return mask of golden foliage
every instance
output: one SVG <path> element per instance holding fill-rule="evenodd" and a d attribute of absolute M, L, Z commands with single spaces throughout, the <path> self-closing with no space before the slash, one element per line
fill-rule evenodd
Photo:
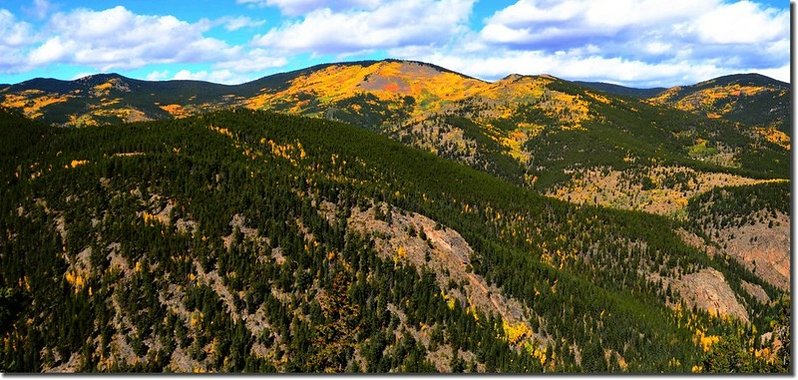
<path fill-rule="evenodd" d="M 543 110 L 550 116 L 558 118 L 563 122 L 563 130 L 583 130 L 582 122 L 589 119 L 588 107 L 588 103 L 578 95 L 572 95 L 556 91 L 552 91 L 552 95 L 553 103 L 547 108 Z"/>
<path fill-rule="evenodd" d="M 232 139 L 233 135 L 228 129 L 214 126 L 210 124 L 209 129 L 211 129 L 213 131 L 228 137 Z"/>
<path fill-rule="evenodd" d="M 201 325 L 204 318 L 204 314 L 200 311 L 196 310 L 190 314 L 189 321 L 191 328 L 196 328 Z"/>
<path fill-rule="evenodd" d="M 522 339 L 531 336 L 532 332 L 530 328 L 523 322 L 520 322 L 513 324 L 508 323 L 506 320 L 503 320 L 503 329 L 507 338 L 509 343 L 514 345 L 518 343 Z"/>
<path fill-rule="evenodd" d="M 507 136 L 500 139 L 499 143 L 509 149 L 509 155 L 523 164 L 527 164 L 531 158 L 531 154 L 524 149 L 526 142 L 540 134 L 544 128 L 543 126 L 529 123 L 519 123 L 516 129 L 510 132 Z"/>
<path fill-rule="evenodd" d="M 588 169 L 569 170 L 565 173 L 573 175 L 571 180 L 548 191 L 547 195 L 577 204 L 594 204 L 621 209 L 639 210 L 662 215 L 671 215 L 683 209 L 691 197 L 704 193 L 717 187 L 750 185 L 779 181 L 770 179 L 762 180 L 724 173 L 698 172 L 690 168 L 678 166 L 657 166 L 648 168 L 647 172 L 635 174 L 633 178 L 641 179 L 648 177 L 656 187 L 644 190 L 641 182 L 624 180 L 633 173 L 626 171 L 620 171 L 604 167 L 596 167 Z M 682 173 L 694 177 L 690 181 L 673 188 L 661 187 L 667 177 Z"/>
<path fill-rule="evenodd" d="M 92 91 L 94 95 L 99 97 L 100 96 L 107 95 L 112 87 L 115 86 L 113 82 L 109 80 L 109 81 L 103 83 L 95 86 L 91 89 L 94 91 Z"/>
<path fill-rule="evenodd" d="M 155 221 L 157 221 L 157 217 L 156 217 L 148 212 L 144 211 L 146 212 L 142 212 L 141 216 L 145 223 L 149 223 Z"/>
<path fill-rule="evenodd" d="M 27 90 L 17 94 L 6 94 L 3 101 L 0 105 L 7 108 L 21 108 L 25 116 L 35 120 L 43 115 L 41 109 L 53 104 L 69 101 L 69 96 L 65 95 L 49 94 L 44 94 L 40 91 L 36 90 Z"/>
<path fill-rule="evenodd" d="M 524 346 L 524 347 L 527 352 L 532 356 L 539 360 L 540 364 L 544 366 L 548 359 L 545 348 L 539 347 L 532 342 L 528 340 Z M 551 359 L 554 359 L 553 352 Z M 553 367 L 553 360 L 550 367 Z M 548 369 L 553 370 L 553 368 Z"/>
<path fill-rule="evenodd" d="M 80 274 L 74 271 L 68 271 L 65 275 L 66 280 L 73 288 L 75 293 L 78 293 L 86 284 L 86 279 Z"/>
<path fill-rule="evenodd" d="M 705 88 L 694 92 L 680 98 L 681 87 L 675 87 L 667 90 L 655 97 L 650 99 L 649 102 L 655 105 L 670 104 L 679 109 L 690 112 L 702 111 L 710 118 L 719 118 L 735 109 L 738 98 L 746 96 L 753 96 L 763 92 L 777 90 L 761 86 L 740 85 L 735 83 L 723 86 L 717 86 Z"/>
<path fill-rule="evenodd" d="M 263 138 L 259 139 L 261 144 L 268 145 L 273 156 L 287 160 L 295 166 L 300 160 L 304 160 L 307 156 L 306 152 L 303 148 L 301 142 L 297 141 L 295 143 L 279 144 L 270 139 Z M 335 157 L 333 157 L 333 164 L 335 161 Z"/>
<path fill-rule="evenodd" d="M 183 118 L 189 116 L 189 114 L 183 106 L 178 104 L 170 104 L 168 105 L 159 105 L 159 109 L 160 108 L 176 118 Z"/>
<path fill-rule="evenodd" d="M 588 91 L 586 91 L 589 96 L 594 99 L 602 103 L 606 104 L 610 104 L 611 102 L 608 98 L 602 95 Z"/>
<path fill-rule="evenodd" d="M 127 123 L 152 120 L 143 111 L 130 107 L 122 107 L 118 108 L 103 108 L 95 109 L 89 114 L 93 116 L 117 118 Z"/>
<path fill-rule="evenodd" d="M 66 168 L 75 168 L 79 166 L 87 164 L 90 161 L 86 160 L 72 160 L 69 165 L 66 166 Z"/>
<path fill-rule="evenodd" d="M 253 109 L 267 108 L 279 102 L 296 104 L 289 112 L 297 113 L 302 112 L 307 104 L 300 103 L 303 94 L 313 95 L 323 104 L 338 102 L 365 93 L 373 94 L 382 101 L 397 102 L 404 96 L 413 96 L 416 100 L 416 111 L 435 109 L 440 109 L 441 102 L 460 100 L 485 88 L 487 83 L 452 73 L 439 71 L 421 64 L 396 62 L 382 62 L 370 65 L 332 65 L 305 75 L 295 78 L 287 89 L 273 93 L 264 92 L 245 101 L 245 107 Z"/>
<path fill-rule="evenodd" d="M 399 246 L 396 251 L 394 255 L 394 262 L 397 263 L 400 261 L 405 259 L 407 255 L 407 252 L 404 246 Z"/>
<path fill-rule="evenodd" d="M 89 114 L 85 114 L 79 115 L 70 114 L 67 124 L 73 126 L 81 127 L 88 126 L 96 126 L 100 124 Z"/>
<path fill-rule="evenodd" d="M 720 336 L 710 335 L 706 335 L 705 332 L 700 329 L 696 329 L 693 338 L 693 342 L 701 347 L 705 351 L 703 352 L 708 352 L 714 344 L 715 344 L 720 340 Z"/>
<path fill-rule="evenodd" d="M 763 137 L 768 141 L 778 145 L 787 150 L 789 150 L 791 141 L 790 136 L 779 130 L 773 127 L 761 128 L 755 128 L 756 133 Z"/>

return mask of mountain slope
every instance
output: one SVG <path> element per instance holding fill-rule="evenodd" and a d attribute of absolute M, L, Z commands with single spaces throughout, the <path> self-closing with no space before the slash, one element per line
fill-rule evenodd
<path fill-rule="evenodd" d="M 317 372 L 370 371 L 571 372 L 578 371 L 683 372 L 712 368 L 709 358 L 730 342 L 759 340 L 759 334 L 742 323 L 767 333 L 778 311 L 745 292 L 746 283 L 760 288 L 774 300 L 785 294 L 720 255 L 712 257 L 684 243 L 675 231 L 683 225 L 656 215 L 573 205 L 544 197 L 481 172 L 406 146 L 365 130 L 338 122 L 237 109 L 183 119 L 96 128 L 52 129 L 0 112 L 4 140 L 0 229 L 10 238 L 0 240 L 2 294 L 3 371 L 290 371 Z M 770 351 L 747 343 L 742 346 L 748 371 L 779 370 L 769 364 Z M 700 284 L 710 284 L 708 292 L 696 292 Z"/>
<path fill-rule="evenodd" d="M 667 88 L 658 87 L 652 88 L 637 88 L 627 87 L 610 83 L 596 82 L 575 81 L 573 82 L 581 86 L 604 92 L 611 94 L 643 99 L 652 97 L 666 90 Z"/>
<path fill-rule="evenodd" d="M 757 74 L 737 74 L 718 78 L 689 86 L 671 88 L 649 99 L 654 104 L 665 104 L 684 110 L 704 115 L 710 118 L 721 118 L 739 122 L 765 129 L 772 130 L 776 133 L 786 134 L 787 148 L 789 144 L 789 136 L 791 132 L 791 125 L 789 117 L 791 108 L 791 85 Z M 775 141 L 780 141 L 775 137 L 771 137 Z"/>
<path fill-rule="evenodd" d="M 688 197 L 716 187 L 789 177 L 789 155 L 782 132 L 770 127 L 755 129 L 726 120 L 714 120 L 627 97 L 617 97 L 549 76 L 509 76 L 495 82 L 485 82 L 426 63 L 408 61 L 386 60 L 321 65 L 267 77 L 234 87 L 187 81 L 145 82 L 114 76 L 98 76 L 71 82 L 39 80 L 16 85 L 2 92 L 4 106 L 21 109 L 29 117 L 59 124 L 94 125 L 99 123 L 185 117 L 223 108 L 238 107 L 270 110 L 347 122 L 386 135 L 391 138 L 565 200 L 668 214 L 681 213 Z M 667 195 L 634 196 L 654 183 L 669 183 L 658 179 L 665 172 L 679 172 L 699 179 L 689 190 L 670 184 Z M 611 185 L 603 195 L 593 188 L 599 182 Z M 586 184 L 583 178 L 595 178 L 597 172 L 602 175 Z M 759 104 L 761 98 L 754 98 L 751 104 Z"/>

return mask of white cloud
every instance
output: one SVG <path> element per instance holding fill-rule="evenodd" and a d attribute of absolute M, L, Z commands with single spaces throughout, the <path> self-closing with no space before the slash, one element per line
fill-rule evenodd
<path fill-rule="evenodd" d="M 152 80 L 179 78 L 234 83 L 255 79 L 261 72 L 288 64 L 290 57 L 332 55 L 337 59 L 377 52 L 393 57 L 427 61 L 485 79 L 495 79 L 514 72 L 526 74 L 549 73 L 566 79 L 599 80 L 638 86 L 683 84 L 732 73 L 757 72 L 782 80 L 789 80 L 789 12 L 746 0 L 520 0 L 484 19 L 484 26 L 475 30 L 468 28 L 474 0 L 236 0 L 241 4 L 256 7 L 276 7 L 283 15 L 283 21 L 253 37 L 248 44 L 235 45 L 207 35 L 214 27 L 233 31 L 261 27 L 266 21 L 246 16 L 227 16 L 190 23 L 170 15 L 138 15 L 121 6 L 103 10 L 75 9 L 56 13 L 48 0 L 32 0 L 30 12 L 38 8 L 47 20 L 35 27 L 0 8 L 0 73 L 18 73 L 58 64 L 88 67 L 101 71 L 122 70 L 163 64 L 146 76 Z M 205 64 L 197 71 L 182 70 L 181 63 Z"/>
<path fill-rule="evenodd" d="M 65 13 L 58 13 L 52 16 L 44 33 L 51 35 L 44 44 L 32 50 L 29 56 L 31 65 L 39 66 L 55 63 L 66 63 L 91 66 L 104 71 L 120 68 L 129 69 L 155 63 L 196 62 L 204 62 L 230 59 L 240 54 L 240 47 L 231 46 L 219 39 L 206 37 L 202 34 L 211 26 L 205 21 L 192 24 L 178 19 L 172 16 L 160 16 L 138 15 L 121 6 L 102 11 L 80 9 Z"/>
<path fill-rule="evenodd" d="M 225 28 L 229 31 L 235 31 L 244 28 L 251 28 L 261 26 L 267 22 L 264 20 L 254 20 L 249 17 L 245 16 L 240 16 L 238 17 L 233 17 L 223 18 L 222 22 L 223 22 Z"/>
<path fill-rule="evenodd" d="M 747 72 L 756 72 L 760 74 L 765 75 L 783 82 L 789 83 L 791 79 L 790 77 L 791 71 L 790 65 L 789 63 L 781 67 L 766 69 L 752 69 Z"/>
<path fill-rule="evenodd" d="M 138 15 L 121 6 L 100 11 L 78 9 L 63 13 L 56 13 L 35 33 L 27 23 L 18 22 L 10 12 L 0 8 L 0 72 L 24 72 L 34 68 L 60 64 L 90 67 L 103 72 L 138 68 L 156 64 L 204 63 L 210 67 L 208 71 L 193 72 L 181 70 L 173 77 L 213 81 L 223 83 L 241 82 L 252 79 L 260 71 L 285 65 L 287 60 L 273 52 L 241 45 L 232 45 L 220 39 L 208 37 L 204 34 L 215 26 L 223 26 L 229 30 L 262 25 L 265 21 L 255 20 L 248 17 L 223 17 L 213 21 L 204 19 L 194 23 L 187 22 L 170 15 Z M 154 71 L 147 75 L 147 79 L 162 80 L 170 78 L 169 71 Z"/>
<path fill-rule="evenodd" d="M 644 48 L 647 53 L 654 54 L 660 54 L 668 52 L 672 50 L 673 46 L 672 44 L 659 41 L 651 41 L 646 44 Z"/>
<path fill-rule="evenodd" d="M 238 74 L 226 69 L 220 70 L 212 70 L 208 71 L 204 70 L 193 72 L 185 69 L 177 72 L 172 78 L 174 80 L 188 80 L 203 81 L 224 84 L 237 84 L 246 82 L 251 80 L 249 77 Z"/>
<path fill-rule="evenodd" d="M 31 25 L 22 21 L 18 21 L 14 15 L 9 11 L 5 9 L 0 9 L 0 46 L 17 47 L 28 44 L 33 39 Z"/>
<path fill-rule="evenodd" d="M 764 69 L 751 67 L 735 68 L 725 66 L 719 61 L 696 62 L 687 60 L 675 60 L 659 62 L 650 62 L 619 57 L 604 57 L 596 55 L 583 55 L 579 48 L 569 51 L 560 51 L 554 54 L 540 51 L 498 50 L 490 54 L 459 54 L 455 52 L 439 52 L 426 55 L 405 56 L 404 58 L 425 61 L 471 76 L 490 81 L 499 79 L 511 73 L 530 75 L 548 74 L 567 80 L 599 81 L 643 88 L 648 87 L 666 87 L 676 85 L 691 84 L 724 75 L 756 72 L 789 83 L 790 75 L 790 63 L 779 67 Z"/>
<path fill-rule="evenodd" d="M 91 72 L 81 72 L 77 74 L 76 74 L 71 77 L 71 80 L 75 80 L 83 78 L 95 74 Z"/>
<path fill-rule="evenodd" d="M 735 3 L 722 5 L 713 10 L 702 15 L 696 19 L 694 26 L 701 42 L 719 44 L 759 44 L 785 38 L 789 35 L 789 12 L 772 9 L 764 9 L 759 5 L 746 0 Z"/>
<path fill-rule="evenodd" d="M 237 3 L 264 7 L 271 6 L 279 8 L 282 13 L 289 16 L 294 16 L 306 14 L 314 10 L 325 8 L 333 10 L 339 10 L 355 8 L 368 9 L 375 9 L 381 2 L 381 0 L 237 0 Z"/>
<path fill-rule="evenodd" d="M 594 39 L 598 37 L 615 37 L 625 29 L 636 28 L 643 30 L 670 24 L 679 20 L 707 12 L 717 5 L 718 0 L 545 0 L 522 0 L 497 12 L 488 19 L 481 35 L 488 41 L 518 44 L 556 42 L 561 44 L 578 43 L 585 39 Z"/>
<path fill-rule="evenodd" d="M 487 19 L 485 27 L 480 32 L 481 39 L 487 44 L 499 45 L 521 50 L 545 50 L 550 51 L 574 48 L 589 44 L 599 45 L 606 54 L 609 48 L 625 54 L 663 54 L 665 44 L 671 44 L 673 52 L 699 44 L 714 45 L 743 44 L 750 51 L 758 44 L 765 44 L 789 37 L 789 11 L 779 10 L 746 0 L 730 3 L 719 0 L 519 0 L 518 2 L 499 11 Z"/>
<path fill-rule="evenodd" d="M 487 80 L 495 80 L 512 73 L 528 75 L 548 74 L 568 80 L 578 80 L 601 81 L 626 84 L 644 87 L 649 86 L 656 86 L 663 81 L 677 81 L 681 83 L 695 82 L 725 74 L 722 69 L 712 64 L 695 65 L 689 62 L 650 63 L 617 57 L 609 58 L 598 56 L 585 56 L 564 51 L 554 54 L 538 51 L 510 51 L 495 52 L 491 56 L 479 55 L 435 54 L 423 57 L 421 59 L 464 74 Z"/>
<path fill-rule="evenodd" d="M 40 19 L 44 19 L 51 11 L 53 9 L 53 5 L 47 0 L 33 0 L 33 6 L 32 11 L 35 16 Z"/>
<path fill-rule="evenodd" d="M 70 40 L 64 41 L 58 36 L 49 39 L 43 44 L 30 52 L 29 57 L 29 63 L 34 66 L 45 64 L 62 60 L 75 51 L 77 47 L 75 42 Z"/>
<path fill-rule="evenodd" d="M 280 57 L 270 54 L 267 50 L 256 48 L 247 51 L 243 56 L 232 60 L 218 62 L 214 64 L 215 68 L 232 70 L 232 71 L 240 73 L 247 73 L 261 71 L 272 68 L 283 66 L 288 63 L 286 57 Z"/>
<path fill-rule="evenodd" d="M 441 49 L 391 49 L 400 57 L 427 61 L 483 79 L 496 79 L 511 73 L 534 74 L 547 73 L 567 79 L 604 81 L 637 86 L 665 86 L 695 82 L 722 75 L 744 72 L 757 72 L 783 80 L 789 80 L 789 13 L 745 0 L 732 3 L 720 0 L 520 0 L 487 18 L 482 29 Z"/>
<path fill-rule="evenodd" d="M 151 81 L 161 81 L 165 80 L 169 78 L 169 71 L 167 70 L 163 70 L 161 71 L 153 71 L 147 74 L 145 78 L 146 80 Z"/>
<path fill-rule="evenodd" d="M 302 20 L 286 23 L 252 39 L 255 45 L 280 51 L 322 54 L 348 54 L 379 49 L 401 48 L 429 45 L 443 45 L 458 33 L 467 31 L 464 25 L 470 15 L 473 0 L 396 0 L 386 2 L 371 10 L 352 10 L 337 12 L 327 8 L 318 9 L 308 13 Z"/>
<path fill-rule="evenodd" d="M 35 40 L 32 31 L 31 25 L 23 21 L 19 21 L 11 12 L 5 9 L 0 9 L 0 72 L 16 73 L 25 71 L 25 53 L 23 50 L 25 46 Z"/>

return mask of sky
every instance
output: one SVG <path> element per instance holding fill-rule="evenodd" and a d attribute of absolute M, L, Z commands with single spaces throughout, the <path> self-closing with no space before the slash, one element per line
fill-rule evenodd
<path fill-rule="evenodd" d="M 16 83 L 41 76 L 69 80 L 90 74 L 115 72 L 132 78 L 152 80 L 191 79 L 230 84 L 242 83 L 268 75 L 330 62 L 392 58 L 424 61 L 485 80 L 495 80 L 513 73 L 533 75 L 548 74 L 570 80 L 602 81 L 636 87 L 661 87 L 690 84 L 727 74 L 755 72 L 788 82 L 790 78 L 790 13 L 788 0 L 400 0 L 115 0 L 0 0 L 0 83 Z"/>

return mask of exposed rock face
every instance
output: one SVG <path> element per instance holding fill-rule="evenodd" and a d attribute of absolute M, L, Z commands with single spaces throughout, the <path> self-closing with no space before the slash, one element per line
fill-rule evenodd
<path fill-rule="evenodd" d="M 697 272 L 684 275 L 681 279 L 673 280 L 671 284 L 679 293 L 687 304 L 720 316 L 729 316 L 737 318 L 747 323 L 749 321 L 747 312 L 738 300 L 736 294 L 725 280 L 723 274 L 714 269 L 711 268 L 707 269 L 703 269 Z"/>
<path fill-rule="evenodd" d="M 383 212 L 388 215 L 389 222 L 375 218 L 375 206 L 363 211 L 354 208 L 348 221 L 349 228 L 363 235 L 372 235 L 375 242 L 375 248 L 382 257 L 392 259 L 398 262 L 405 261 L 420 269 L 427 268 L 435 273 L 437 282 L 442 291 L 450 302 L 459 302 L 465 307 L 474 307 L 486 314 L 499 314 L 506 323 L 515 324 L 524 323 L 532 331 L 528 321 L 532 318 L 539 318 L 534 313 L 513 298 L 505 297 L 497 287 L 487 284 L 484 278 L 471 272 L 470 258 L 474 251 L 457 231 L 439 225 L 433 220 L 422 215 L 408 212 L 403 215 L 398 209 L 381 205 Z M 539 342 L 546 339 L 533 333 Z M 463 286 L 450 288 L 452 282 Z M 459 289 L 466 290 L 464 295 Z"/>
<path fill-rule="evenodd" d="M 765 281 L 783 290 L 790 291 L 790 220 L 788 215 L 778 212 L 775 218 L 769 217 L 762 222 L 724 229 L 720 231 L 720 242 L 726 246 L 725 252 Z"/>
<path fill-rule="evenodd" d="M 759 285 L 747 282 L 748 281 L 742 281 L 742 286 L 745 291 L 759 302 L 763 304 L 768 304 L 772 301 L 763 288 Z"/>
<path fill-rule="evenodd" d="M 712 245 L 708 245 L 703 239 L 695 234 L 688 231 L 682 228 L 675 229 L 675 232 L 680 239 L 686 244 L 707 253 L 711 258 L 718 254 L 718 249 Z"/>

